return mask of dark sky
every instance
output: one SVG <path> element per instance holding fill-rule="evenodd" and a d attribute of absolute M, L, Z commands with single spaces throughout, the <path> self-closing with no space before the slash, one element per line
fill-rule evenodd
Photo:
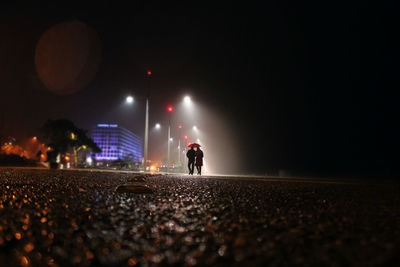
<path fill-rule="evenodd" d="M 83 4 L 77 1 L 53 1 L 49 4 L 38 2 L 28 5 L 16 1 L 12 4 L 0 4 L 0 76 L 1 120 L 5 134 L 20 137 L 35 133 L 46 119 L 65 117 L 74 121 L 78 126 L 89 129 L 97 122 L 106 120 L 118 122 L 137 132 L 142 132 L 143 106 L 139 103 L 133 108 L 137 115 L 128 118 L 120 100 L 133 90 L 137 94 L 143 93 L 146 86 L 143 76 L 148 67 L 153 71 L 152 94 L 157 95 L 151 106 L 155 118 L 161 115 L 166 104 L 175 101 L 188 89 L 195 100 L 213 109 L 228 123 L 240 161 L 240 171 L 258 173 L 273 169 L 293 169 L 313 172 L 392 173 L 398 169 L 398 134 L 396 130 L 399 116 L 396 92 L 399 88 L 398 0 L 372 4 L 365 1 L 245 1 L 181 2 L 176 4 L 172 1 L 99 1 Z M 35 70 L 34 58 L 35 48 L 42 34 L 56 23 L 78 20 L 89 25 L 98 33 L 102 48 L 102 62 L 94 79 L 77 93 L 66 96 L 55 95 L 44 88 Z"/>

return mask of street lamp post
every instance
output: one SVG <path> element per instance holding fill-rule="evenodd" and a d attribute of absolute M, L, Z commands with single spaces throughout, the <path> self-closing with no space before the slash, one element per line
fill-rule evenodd
<path fill-rule="evenodd" d="M 184 168 L 186 168 L 185 166 L 187 166 L 187 158 L 186 156 L 188 143 L 187 145 L 188 141 L 188 138 L 190 138 L 186 135 L 184 135 L 184 140 L 185 138 L 184 143 L 184 161 L 183 165 L 184 164 Z"/>
<path fill-rule="evenodd" d="M 170 157 L 170 141 L 171 143 L 170 138 L 170 120 L 169 118 L 168 133 L 168 140 L 167 155 L 167 173 L 169 173 Z"/>
<path fill-rule="evenodd" d="M 149 105 L 150 85 L 150 80 L 152 73 L 149 69 L 146 74 L 147 74 L 148 81 L 148 85 L 146 97 L 146 107 L 145 122 L 145 126 L 144 145 L 144 153 L 143 169 L 145 173 L 147 169 L 148 155 L 148 151 L 149 123 Z"/>
<path fill-rule="evenodd" d="M 169 173 L 170 163 L 170 143 L 171 141 L 170 132 L 171 120 L 169 116 L 168 132 L 168 136 L 167 151 L 167 173 Z M 167 109 L 167 110 L 170 114 L 171 112 L 172 114 L 173 108 L 172 106 L 168 106 Z"/>
<path fill-rule="evenodd" d="M 147 96 L 146 99 L 146 108 L 145 125 L 145 132 L 144 149 L 144 157 L 143 168 L 145 172 L 147 170 L 148 152 L 148 142 L 149 128 L 148 130 L 149 124 L 149 100 Z"/>
<path fill-rule="evenodd" d="M 179 165 L 181 165 L 181 161 L 180 157 L 181 151 L 180 152 L 181 148 L 181 147 L 180 143 L 181 145 L 180 138 L 179 136 L 178 141 L 178 159 Z"/>
<path fill-rule="evenodd" d="M 178 160 L 180 166 L 182 164 L 181 159 L 181 129 L 183 128 L 182 125 L 178 125 L 178 130 L 179 128 L 178 133 L 179 131 L 178 137 L 179 135 L 178 142 Z"/>

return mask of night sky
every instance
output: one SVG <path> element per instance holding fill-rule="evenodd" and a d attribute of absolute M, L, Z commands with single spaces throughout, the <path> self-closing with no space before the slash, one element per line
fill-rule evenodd
<path fill-rule="evenodd" d="M 37 133 L 40 126 L 49 118 L 69 118 L 80 127 L 87 129 L 100 122 L 116 122 L 140 134 L 143 130 L 144 105 L 140 100 L 129 112 L 121 103 L 128 93 L 145 94 L 145 71 L 152 69 L 151 93 L 154 97 L 151 104 L 151 124 L 165 113 L 165 105 L 181 100 L 182 95 L 189 93 L 195 101 L 210 109 L 226 122 L 234 149 L 238 162 L 232 161 L 234 171 L 261 174 L 272 169 L 288 169 L 317 174 L 394 174 L 398 169 L 398 107 L 396 94 L 399 84 L 398 1 L 386 1 L 374 4 L 363 1 L 243 1 L 231 2 L 219 1 L 195 3 L 166 1 L 99 1 L 82 4 L 78 1 L 55 1 L 46 4 L 39 1 L 27 5 L 15 0 L 13 4 L 1 3 L 0 16 L 0 128 L 4 134 L 23 138 Z M 101 63 L 93 80 L 76 93 L 62 96 L 50 92 L 41 82 L 35 69 L 35 48 L 42 34 L 57 23 L 76 20 L 89 25 L 97 32 L 101 45 Z"/>

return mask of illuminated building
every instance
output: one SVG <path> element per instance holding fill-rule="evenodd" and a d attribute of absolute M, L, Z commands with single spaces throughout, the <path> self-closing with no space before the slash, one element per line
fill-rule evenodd
<path fill-rule="evenodd" d="M 98 124 L 94 128 L 92 132 L 92 138 L 94 141 L 103 152 L 95 154 L 94 158 L 99 161 L 111 161 L 120 159 L 125 160 L 136 162 L 141 162 L 143 155 L 143 150 L 142 139 L 130 131 L 116 124 Z"/>

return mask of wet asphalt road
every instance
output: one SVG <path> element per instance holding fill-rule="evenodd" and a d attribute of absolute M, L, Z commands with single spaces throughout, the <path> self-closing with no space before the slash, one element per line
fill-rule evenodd
<path fill-rule="evenodd" d="M 400 184 L 392 182 L 329 182 L 321 180 L 235 179 L 177 176 L 152 176 L 146 178 L 146 183 L 154 192 L 150 194 L 118 193 L 115 188 L 135 175 L 125 173 L 0 169 L 0 266 L 161 266 L 165 265 L 186 266 L 196 265 L 233 266 L 253 266 L 302 264 L 313 265 L 395 265 L 400 263 Z"/>

